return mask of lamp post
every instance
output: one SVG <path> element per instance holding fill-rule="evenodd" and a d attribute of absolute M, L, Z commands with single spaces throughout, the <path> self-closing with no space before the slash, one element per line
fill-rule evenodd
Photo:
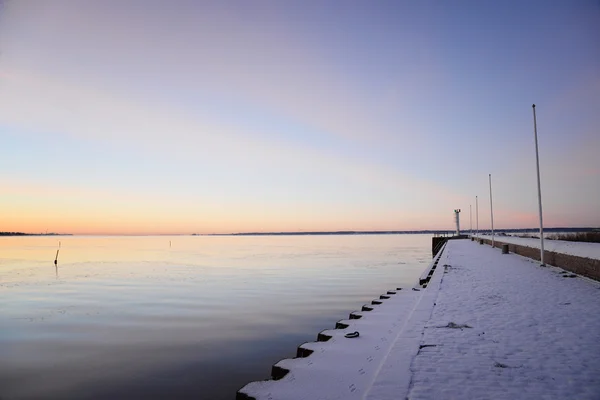
<path fill-rule="evenodd" d="M 494 247 L 494 231 L 493 212 L 492 193 L 491 174 L 489 174 L 489 178 L 490 194 L 490 205 L 491 221 L 492 241 L 492 247 Z"/>
<path fill-rule="evenodd" d="M 478 239 L 478 196 L 476 196 L 476 236 Z"/>
<path fill-rule="evenodd" d="M 537 178 L 538 200 L 539 211 L 540 229 L 540 256 L 541 266 L 545 266 L 544 259 L 544 247 L 543 224 L 542 208 L 541 191 L 540 175 L 539 162 L 538 143 L 537 134 L 537 126 L 535 105 L 534 103 L 532 106 L 533 111 L 534 127 L 534 134 L 535 144 L 536 158 Z"/>
<path fill-rule="evenodd" d="M 470 204 L 469 208 L 470 212 L 470 234 L 472 237 L 472 208 Z"/>

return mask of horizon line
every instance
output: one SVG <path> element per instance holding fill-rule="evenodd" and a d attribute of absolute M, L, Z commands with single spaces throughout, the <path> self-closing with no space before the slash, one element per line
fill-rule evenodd
<path fill-rule="evenodd" d="M 0 232 L 0 236 L 287 236 L 316 235 L 355 235 L 367 234 L 371 235 L 380 234 L 426 234 L 453 233 L 457 231 L 453 229 L 424 229 L 422 230 L 347 230 L 323 231 L 281 231 L 259 232 L 240 232 L 218 233 L 136 233 L 129 234 L 123 233 L 79 233 L 75 234 L 71 233 L 44 233 L 8 232 Z M 600 227 L 543 227 L 547 231 L 592 231 L 600 229 Z M 539 231 L 539 228 L 507 228 L 503 229 L 495 229 L 496 232 L 506 232 Z M 475 232 L 477 230 L 464 229 L 460 233 Z M 479 232 L 488 232 L 492 229 L 480 229 Z"/>

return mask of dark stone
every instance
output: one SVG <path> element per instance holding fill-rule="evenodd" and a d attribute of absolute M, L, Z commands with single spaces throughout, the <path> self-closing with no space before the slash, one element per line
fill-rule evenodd
<path fill-rule="evenodd" d="M 239 391 L 236 394 L 236 400 L 258 400 L 254 397 L 252 397 L 246 394 Z"/>
<path fill-rule="evenodd" d="M 336 321 L 335 329 L 344 329 L 349 327 L 349 325 L 343 322 L 339 321 L 337 323 Z"/>
<path fill-rule="evenodd" d="M 297 358 L 305 358 L 312 354 L 314 351 L 310 349 L 306 349 L 302 347 L 301 346 L 300 345 L 297 349 Z"/>
<path fill-rule="evenodd" d="M 276 365 L 273 365 L 271 373 L 271 376 L 273 380 L 279 380 L 286 376 L 290 371 L 287 369 L 280 367 Z"/>

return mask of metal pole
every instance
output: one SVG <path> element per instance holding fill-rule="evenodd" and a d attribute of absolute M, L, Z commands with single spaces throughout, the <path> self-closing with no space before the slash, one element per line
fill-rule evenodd
<path fill-rule="evenodd" d="M 472 237 L 472 209 L 471 204 L 469 210 L 470 208 L 470 234 Z"/>
<path fill-rule="evenodd" d="M 490 203 L 491 221 L 492 241 L 492 247 L 494 247 L 494 232 L 493 213 L 492 193 L 491 174 L 489 174 L 490 195 Z"/>
<path fill-rule="evenodd" d="M 540 256 L 541 266 L 545 266 L 544 259 L 544 243 L 543 222 L 542 211 L 541 188 L 540 178 L 539 159 L 538 147 L 537 130 L 537 126 L 535 105 L 534 103 L 532 106 L 533 111 L 534 125 L 534 130 L 535 146 L 536 156 L 537 178 L 538 200 L 539 209 L 540 231 Z"/>
<path fill-rule="evenodd" d="M 478 196 L 476 196 L 476 235 L 478 238 Z"/>

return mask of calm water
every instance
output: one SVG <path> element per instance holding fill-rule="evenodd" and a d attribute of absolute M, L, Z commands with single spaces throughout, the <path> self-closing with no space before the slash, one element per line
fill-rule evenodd
<path fill-rule="evenodd" d="M 352 236 L 170 237 L 0 237 L 0 399 L 74 398 L 129 398 L 234 399 L 236 390 L 248 382 L 268 378 L 272 364 L 282 358 L 293 357 L 299 343 L 315 340 L 319 330 L 333 327 L 336 322 L 383 292 L 397 286 L 413 285 L 431 259 L 430 235 L 356 235 Z M 52 263 L 60 240 L 61 244 L 58 267 Z"/>

